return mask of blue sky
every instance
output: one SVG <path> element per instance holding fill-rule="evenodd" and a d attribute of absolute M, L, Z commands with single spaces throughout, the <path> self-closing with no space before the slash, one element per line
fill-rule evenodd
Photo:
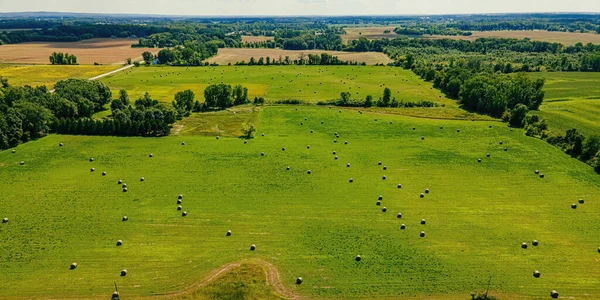
<path fill-rule="evenodd" d="M 600 12 L 600 0 L 462 0 L 309 0 L 0 0 L 0 12 L 45 11 L 104 13 L 176 14 L 181 15 L 383 15 L 430 14 L 452 14 L 522 12 Z"/>

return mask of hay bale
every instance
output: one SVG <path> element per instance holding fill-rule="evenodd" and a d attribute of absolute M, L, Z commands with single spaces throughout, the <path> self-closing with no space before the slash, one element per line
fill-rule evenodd
<path fill-rule="evenodd" d="M 386 180 L 387 178 L 384 174 L 382 177 L 382 180 Z"/>
<path fill-rule="evenodd" d="M 216 139 L 219 140 L 219 136 L 216 136 Z"/>
<path fill-rule="evenodd" d="M 338 156 L 335 156 L 334 159 L 337 160 L 338 158 Z"/>
<path fill-rule="evenodd" d="M 178 199 L 182 199 L 183 197 L 182 193 L 181 195 L 180 193 L 178 196 Z"/>
<path fill-rule="evenodd" d="M 123 188 L 122 190 L 123 192 L 127 192 L 129 190 L 127 188 Z"/>
<path fill-rule="evenodd" d="M 128 221 L 128 216 L 123 216 L 122 219 L 122 221 Z"/>
<path fill-rule="evenodd" d="M 397 218 L 402 218 L 402 213 L 398 213 L 397 216 Z"/>
<path fill-rule="evenodd" d="M 303 122 L 299 123 L 302 125 L 303 125 Z"/>
<path fill-rule="evenodd" d="M 422 135 L 421 140 L 424 140 L 426 138 L 423 136 Z"/>
<path fill-rule="evenodd" d="M 576 209 L 577 208 L 577 204 L 572 204 L 571 207 L 572 209 Z"/>
<path fill-rule="evenodd" d="M 290 166 L 287 166 L 286 169 L 288 171 L 291 169 Z"/>
<path fill-rule="evenodd" d="M 425 237 L 425 232 L 423 231 L 420 232 L 420 237 Z"/>
<path fill-rule="evenodd" d="M 387 170 L 387 166 L 385 166 L 384 165 L 383 170 Z"/>
<path fill-rule="evenodd" d="M 331 154 L 336 155 L 336 151 L 332 151 L 334 152 Z"/>
<path fill-rule="evenodd" d="M 122 184 L 122 180 L 118 180 L 118 184 Z"/>
<path fill-rule="evenodd" d="M 126 276 L 128 272 L 126 269 L 124 269 L 120 272 L 120 276 Z"/>
<path fill-rule="evenodd" d="M 401 224 L 400 227 L 401 230 L 404 230 L 406 228 L 405 224 Z"/>
<path fill-rule="evenodd" d="M 412 129 L 413 131 L 417 129 L 415 128 L 414 126 Z"/>
<path fill-rule="evenodd" d="M 387 212 L 387 208 L 385 207 L 383 207 L 382 210 L 382 212 L 385 212 L 383 213 Z"/>
<path fill-rule="evenodd" d="M 266 154 L 263 152 L 261 152 L 261 156 L 264 156 Z"/>
<path fill-rule="evenodd" d="M 90 160 L 88 161 L 93 162 L 94 160 L 94 158 L 90 158 Z"/>
<path fill-rule="evenodd" d="M 350 177 L 349 182 L 352 183 L 353 181 L 352 177 L 351 179 Z"/>
<path fill-rule="evenodd" d="M 63 143 L 61 143 L 60 142 L 59 147 L 62 147 L 63 145 Z"/>
<path fill-rule="evenodd" d="M 424 198 L 425 196 L 422 192 L 420 195 L 420 198 Z"/>
<path fill-rule="evenodd" d="M 231 236 L 232 235 L 232 231 L 230 230 L 229 229 L 226 233 L 226 236 Z"/>
<path fill-rule="evenodd" d="M 303 119 L 306 121 L 307 121 L 307 118 Z"/>
<path fill-rule="evenodd" d="M 2 221 L 2 223 L 8 223 L 9 221 L 9 219 L 7 218 L 3 218 Z"/>
<path fill-rule="evenodd" d="M 75 262 L 74 262 L 70 265 L 70 269 L 73 270 L 77 268 L 78 264 Z"/>
<path fill-rule="evenodd" d="M 116 246 L 121 246 L 123 242 L 121 241 L 123 240 L 119 240 L 116 242 Z"/>
<path fill-rule="evenodd" d="M 120 298 L 119 293 L 118 291 L 114 291 L 111 297 L 111 300 L 119 300 Z"/>
<path fill-rule="evenodd" d="M 524 242 L 521 244 L 521 248 L 523 249 L 527 249 L 528 246 L 526 242 Z"/>
<path fill-rule="evenodd" d="M 182 206 L 180 205 L 179 206 L 178 204 L 177 211 L 181 211 L 182 210 Z"/>
<path fill-rule="evenodd" d="M 265 135 L 263 132 L 262 134 L 263 138 Z"/>
<path fill-rule="evenodd" d="M 310 130 L 311 135 L 313 132 L 313 130 Z"/>
<path fill-rule="evenodd" d="M 152 158 L 153 156 L 152 152 L 151 154 L 150 152 L 149 157 Z"/>
<path fill-rule="evenodd" d="M 16 154 L 16 150 L 12 150 L 13 155 L 15 152 Z"/>
<path fill-rule="evenodd" d="M 302 277 L 298 277 L 296 280 L 296 284 L 298 285 L 302 284 L 303 280 Z"/>
<path fill-rule="evenodd" d="M 457 133 L 460 133 L 460 129 L 457 129 Z"/>
<path fill-rule="evenodd" d="M 476 160 L 478 161 L 479 164 L 481 161 L 481 159 Z"/>
<path fill-rule="evenodd" d="M 379 195 L 378 200 L 383 200 L 383 196 L 381 195 Z"/>
<path fill-rule="evenodd" d="M 598 247 L 598 253 L 600 253 L 600 247 Z"/>
<path fill-rule="evenodd" d="M 443 128 L 443 126 L 440 126 L 441 131 Z"/>
<path fill-rule="evenodd" d="M 558 292 L 556 290 L 552 290 L 550 293 L 550 296 L 553 298 L 558 298 L 559 296 Z"/>
<path fill-rule="evenodd" d="M 390 120 L 390 124 L 393 124 L 392 120 L 391 122 Z"/>
<path fill-rule="evenodd" d="M 347 163 L 347 167 L 350 167 L 350 163 Z"/>
<path fill-rule="evenodd" d="M 580 204 L 584 204 L 584 199 L 579 199 L 578 202 Z"/>
<path fill-rule="evenodd" d="M 337 143 L 337 141 L 338 140 L 334 139 L 334 143 Z"/>
<path fill-rule="evenodd" d="M 546 176 L 544 174 L 540 174 L 539 176 L 540 178 L 544 178 Z"/>
<path fill-rule="evenodd" d="M 177 202 L 177 204 L 182 204 L 182 199 L 178 199 Z"/>
<path fill-rule="evenodd" d="M 309 170 L 308 169 L 307 174 L 311 174 L 311 170 Z"/>
<path fill-rule="evenodd" d="M 245 140 L 243 140 L 244 144 L 247 144 L 247 140 L 243 139 Z"/>
<path fill-rule="evenodd" d="M 420 223 L 420 224 L 425 225 L 426 224 L 426 220 L 424 219 L 422 219 Z"/>
<path fill-rule="evenodd" d="M 428 189 L 429 188 L 425 189 L 425 193 L 427 194 L 431 191 Z"/>
<path fill-rule="evenodd" d="M 124 182 L 122 185 L 122 188 L 126 188 L 127 186 L 126 182 L 125 184 Z"/>
<path fill-rule="evenodd" d="M 504 151 L 507 151 L 509 149 L 506 147 L 504 147 Z"/>
<path fill-rule="evenodd" d="M 539 170 L 536 170 L 535 169 L 534 174 L 538 175 L 540 173 Z"/>
<path fill-rule="evenodd" d="M 382 165 L 382 162 L 380 161 L 379 160 L 378 165 Z"/>
<path fill-rule="evenodd" d="M 378 121 L 378 119 L 376 118 L 373 120 Z"/>
<path fill-rule="evenodd" d="M 95 170 L 95 168 L 91 168 L 90 171 L 90 172 L 94 172 Z"/>
<path fill-rule="evenodd" d="M 348 143 L 348 141 L 346 141 L 343 143 L 347 145 Z"/>
<path fill-rule="evenodd" d="M 490 153 L 487 153 L 486 156 L 487 157 L 489 158 L 491 155 Z"/>
<path fill-rule="evenodd" d="M 541 274 L 538 270 L 536 270 L 533 272 L 533 276 L 536 278 L 539 278 Z"/>
<path fill-rule="evenodd" d="M 500 141 L 499 144 L 502 145 L 503 143 L 503 141 Z"/>
<path fill-rule="evenodd" d="M 287 149 L 284 147 L 282 147 L 282 151 L 285 151 Z"/>
<path fill-rule="evenodd" d="M 185 144 L 185 142 L 182 142 L 181 145 L 184 146 Z"/>
<path fill-rule="evenodd" d="M 376 206 L 380 206 L 381 205 L 381 201 L 379 199 L 376 203 Z"/>
<path fill-rule="evenodd" d="M 532 243 L 533 246 L 538 246 L 539 242 L 537 240 L 533 240 Z"/>
<path fill-rule="evenodd" d="M 145 181 L 145 179 L 146 178 L 142 177 L 140 179 L 141 182 Z"/>
<path fill-rule="evenodd" d="M 187 211 L 183 211 L 181 215 L 182 215 L 182 217 L 188 216 L 186 215 L 188 214 Z"/>
<path fill-rule="evenodd" d="M 397 187 L 399 189 L 403 186 L 400 184 L 398 184 Z"/>
<path fill-rule="evenodd" d="M 360 255 L 356 255 L 355 260 L 357 261 L 361 261 L 361 259 L 362 259 Z"/>
<path fill-rule="evenodd" d="M 106 172 L 102 172 L 102 176 L 106 176 L 108 174 Z"/>
<path fill-rule="evenodd" d="M 251 244 L 253 245 L 250 245 L 250 250 L 253 251 L 257 248 L 256 247 L 255 244 Z"/>
<path fill-rule="evenodd" d="M 310 145 L 307 145 L 307 149 L 310 149 L 311 148 Z"/>

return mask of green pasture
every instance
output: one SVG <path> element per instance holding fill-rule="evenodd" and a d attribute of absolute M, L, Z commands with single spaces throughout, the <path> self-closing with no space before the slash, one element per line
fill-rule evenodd
<path fill-rule="evenodd" d="M 0 226 L 0 289 L 2 298 L 109 298 L 116 281 L 123 299 L 154 295 L 166 298 L 203 280 L 210 272 L 225 264 L 250 259 L 266 260 L 280 270 L 282 283 L 295 294 L 309 298 L 392 298 L 469 299 L 472 292 L 486 290 L 491 275 L 490 294 L 503 299 L 546 299 L 553 288 L 563 297 L 600 299 L 600 234 L 600 179 L 588 165 L 568 157 L 559 149 L 496 122 L 423 119 L 312 106 L 268 106 L 258 111 L 249 109 L 238 125 L 230 110 L 222 112 L 223 124 L 217 112 L 209 121 L 224 134 L 218 138 L 204 134 L 209 125 L 178 124 L 180 133 L 162 138 L 67 136 L 54 135 L 16 147 L 16 153 L 0 152 L 0 218 L 10 218 Z M 241 122 L 253 122 L 257 128 L 257 137 L 246 142 L 227 131 L 241 128 Z M 154 68 L 141 68 L 112 80 L 134 85 L 136 76 L 152 74 Z M 197 295 L 224 295 L 218 289 L 228 283 L 214 283 Z M 183 208 L 189 215 L 182 217 L 176 202 L 179 194 L 183 194 Z M 123 192 L 117 180 L 127 182 L 128 192 Z M 570 206 L 581 198 L 586 200 L 575 209 Z M 201 75 L 208 67 L 189 70 Z M 301 286 L 294 283 L 299 275 L 305 280 Z M 533 270 L 540 270 L 541 278 L 532 277 Z M 76 270 L 68 270 L 72 261 L 78 263 Z M 122 269 L 128 269 L 127 277 L 119 276 Z M 380 195 L 384 197 L 380 206 L 375 205 Z M 540 242 L 537 247 L 530 245 L 534 238 Z M 528 249 L 521 249 L 521 242 L 528 242 Z M 545 179 L 533 173 L 539 169 Z"/>

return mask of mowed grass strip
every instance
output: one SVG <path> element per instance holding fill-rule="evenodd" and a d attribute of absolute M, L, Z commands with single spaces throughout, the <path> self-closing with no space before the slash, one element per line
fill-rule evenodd
<path fill-rule="evenodd" d="M 71 78 L 76 78 L 87 79 L 118 69 L 118 66 L 102 66 L 80 65 L 69 66 L 35 65 L 0 65 L 0 76 L 8 78 L 10 85 L 21 86 L 27 85 L 34 86 L 40 86 L 44 85 L 51 89 L 57 81 L 64 80 Z"/>
<path fill-rule="evenodd" d="M 443 299 L 465 299 L 474 290 L 485 290 L 491 273 L 491 294 L 511 298 L 545 298 L 553 288 L 564 297 L 600 297 L 600 268 L 596 268 L 600 239 L 595 226 L 600 220 L 600 183 L 597 174 L 588 166 L 563 154 L 559 149 L 496 122 L 481 122 L 419 119 L 310 106 L 266 106 L 257 117 L 257 137 L 245 144 L 240 138 L 192 136 L 171 136 L 163 138 L 64 136 L 54 135 L 19 146 L 14 154 L 9 151 L 0 152 L 0 215 L 11 220 L 0 226 L 0 287 L 4 297 L 41 298 L 92 298 L 112 293 L 115 281 L 123 297 L 163 295 L 184 290 L 221 265 L 253 258 L 270 262 L 280 270 L 282 282 L 308 298 L 403 297 Z M 183 209 L 189 213 L 183 218 L 176 204 L 178 194 L 183 194 Z M 575 211 L 570 206 L 580 198 L 586 199 Z M 128 192 L 123 194 L 119 179 L 128 184 Z M 305 283 L 296 287 L 295 281 L 300 275 Z M 534 269 L 543 273 L 539 279 L 532 276 Z M 129 270 L 126 277 L 118 276 L 122 268 Z M 383 195 L 382 206 L 375 206 L 379 195 Z M 76 270 L 68 270 L 72 261 L 78 263 Z M 530 245 L 534 238 L 541 243 L 536 248 Z M 534 169 L 546 174 L 543 179 L 534 173 Z M 529 243 L 528 249 L 521 249 L 521 242 Z M 430 189 L 423 199 L 418 195 Z M 129 222 L 120 221 L 127 214 Z"/>
<path fill-rule="evenodd" d="M 193 90 L 198 100 L 204 102 L 204 90 L 208 85 L 223 83 L 233 85 L 239 84 L 248 87 L 250 98 L 265 97 L 268 102 L 291 99 L 299 100 L 309 103 L 316 103 L 323 100 L 339 99 L 341 92 L 350 92 L 352 98 L 364 99 L 369 94 L 376 100 L 381 97 L 386 86 L 392 90 L 392 96 L 405 101 L 418 101 L 425 100 L 434 101 L 447 106 L 456 106 L 455 101 L 445 98 L 440 92 L 411 72 L 400 68 L 367 66 L 230 66 L 208 67 L 159 67 L 153 66 L 136 68 L 102 79 L 115 93 L 120 89 L 126 89 L 132 99 L 140 98 L 147 91 L 155 98 L 163 102 L 171 102 L 177 92 L 187 89 Z"/>

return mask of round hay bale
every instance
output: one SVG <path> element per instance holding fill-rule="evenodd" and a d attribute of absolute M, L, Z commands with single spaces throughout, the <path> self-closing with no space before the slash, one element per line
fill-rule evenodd
<path fill-rule="evenodd" d="M 140 179 L 141 182 L 145 181 L 145 179 L 146 178 L 142 177 Z"/>
<path fill-rule="evenodd" d="M 188 214 L 187 211 L 183 211 L 181 215 L 182 215 L 182 217 L 188 216 L 186 215 Z"/>
<path fill-rule="evenodd" d="M 62 147 L 63 145 L 63 143 L 61 143 L 60 142 L 59 147 Z"/>
<path fill-rule="evenodd" d="M 536 270 L 533 272 L 533 276 L 536 278 L 539 278 L 541 274 L 538 270 Z"/>
<path fill-rule="evenodd" d="M 282 147 L 282 151 L 285 151 L 287 149 L 284 147 Z"/>
<path fill-rule="evenodd" d="M 539 170 L 536 170 L 535 169 L 534 174 L 538 175 L 540 173 Z"/>
<path fill-rule="evenodd" d="M 219 136 L 216 136 L 217 141 L 219 138 Z"/>
<path fill-rule="evenodd" d="M 119 293 L 118 291 L 114 291 L 111 297 L 111 300 L 116 300 L 120 299 L 119 297 Z"/>
<path fill-rule="evenodd" d="M 265 135 L 263 132 L 262 134 L 263 138 Z"/>
<path fill-rule="evenodd" d="M 391 122 L 390 120 L 390 124 L 393 124 L 392 120 Z"/>
<path fill-rule="evenodd" d="M 303 122 L 299 123 L 302 125 L 303 125 Z"/>
<path fill-rule="evenodd" d="M 425 193 L 427 194 L 431 191 L 428 189 L 429 188 L 425 189 Z"/>
<path fill-rule="evenodd" d="M 116 246 L 121 246 L 123 242 L 121 241 L 123 240 L 119 240 L 116 242 Z"/>
<path fill-rule="evenodd" d="M 425 232 L 423 231 L 420 232 L 420 237 L 425 237 Z"/>
<path fill-rule="evenodd" d="M 573 203 L 572 205 L 571 203 L 571 208 L 574 209 L 578 208 L 577 207 L 577 204 Z"/>
<path fill-rule="evenodd" d="M 398 184 L 397 187 L 399 189 L 403 186 L 400 184 Z"/>
<path fill-rule="evenodd" d="M 128 272 L 126 269 L 124 269 L 120 272 L 120 276 L 126 276 Z"/>
<path fill-rule="evenodd" d="M 346 141 L 343 143 L 347 145 L 348 143 L 348 141 Z"/>
<path fill-rule="evenodd" d="M 509 149 L 506 147 L 504 147 L 504 151 L 507 151 Z"/>
<path fill-rule="evenodd" d="M 385 207 L 383 207 L 382 210 L 382 212 L 385 212 L 383 213 L 387 212 L 387 208 Z"/>
<path fill-rule="evenodd" d="M 311 130 L 310 132 L 312 135 L 313 131 L 313 130 Z"/>
<path fill-rule="evenodd" d="M 307 121 L 307 118 L 303 119 L 306 121 Z"/>
<path fill-rule="evenodd" d="M 383 196 L 381 194 L 378 198 L 378 200 L 383 200 Z"/>
<path fill-rule="evenodd" d="M 527 249 L 528 246 L 526 242 L 524 242 L 521 244 L 521 248 L 523 249 Z"/>
<path fill-rule="evenodd" d="M 540 174 L 539 176 L 540 178 L 544 178 L 546 176 L 544 174 Z"/>
<path fill-rule="evenodd" d="M 185 144 L 185 142 L 182 142 L 181 145 L 184 146 Z"/>
<path fill-rule="evenodd" d="M 122 221 L 128 221 L 128 216 L 123 216 L 122 219 Z"/>
<path fill-rule="evenodd" d="M 559 293 L 555 290 L 553 290 L 550 292 L 550 296 L 553 298 L 557 298 L 559 297 Z"/>
<path fill-rule="evenodd" d="M 492 128 L 492 125 L 489 125 L 489 128 Z"/>
<path fill-rule="evenodd" d="M 90 171 L 90 172 L 94 172 L 95 170 L 95 168 L 91 168 Z"/>
<path fill-rule="evenodd" d="M 376 117 L 374 120 L 377 121 L 378 121 Z"/>
<path fill-rule="evenodd" d="M 263 152 L 261 152 L 261 156 L 264 156 L 266 154 Z"/>
<path fill-rule="evenodd" d="M 426 220 L 424 219 L 422 219 L 420 223 L 420 224 L 425 225 L 426 224 Z"/>
<path fill-rule="evenodd" d="M 16 150 L 12 150 L 13 155 L 15 152 L 16 154 Z"/>
<path fill-rule="evenodd" d="M 386 180 L 387 178 L 384 174 L 382 177 L 382 180 Z"/>
<path fill-rule="evenodd" d="M 102 176 L 106 176 L 108 174 L 106 172 L 102 172 Z"/>
<path fill-rule="evenodd" d="M 600 247 L 598 247 L 598 253 L 600 253 Z"/>
<path fill-rule="evenodd" d="M 229 230 L 226 232 L 226 236 L 231 236 L 232 234 L 231 230 Z"/>
<path fill-rule="evenodd" d="M 149 157 L 152 158 L 153 156 L 152 152 L 151 154 L 150 152 Z"/>
<path fill-rule="evenodd" d="M 122 190 L 123 192 L 127 192 L 128 190 L 128 188 L 123 188 Z"/>
<path fill-rule="evenodd" d="M 426 138 L 423 136 L 422 135 L 421 140 L 424 140 Z"/>
<path fill-rule="evenodd" d="M 380 206 L 381 205 L 381 201 L 379 199 L 376 203 L 376 206 Z"/>
<path fill-rule="evenodd" d="M 182 199 L 178 199 L 177 202 L 177 204 L 182 204 Z"/>
<path fill-rule="evenodd" d="M 338 132 L 334 132 L 334 135 L 337 136 L 338 136 Z"/>
<path fill-rule="evenodd" d="M 177 210 L 180 211 L 182 210 L 182 206 L 180 205 L 178 205 Z"/>
<path fill-rule="evenodd" d="M 307 145 L 307 149 L 310 149 L 311 148 L 310 145 Z"/>
<path fill-rule="evenodd" d="M 580 204 L 584 204 L 584 199 L 579 199 L 578 202 Z"/>
<path fill-rule="evenodd" d="M 182 199 L 183 197 L 182 193 L 181 195 L 180 193 L 178 196 L 178 199 Z"/>
<path fill-rule="evenodd" d="M 253 243 L 250 247 L 250 250 L 253 251 L 257 248 L 256 247 Z"/>
<path fill-rule="evenodd" d="M 5 217 L 5 218 L 2 219 L 2 223 L 8 223 L 9 221 L 9 219 Z"/>
<path fill-rule="evenodd" d="M 382 162 L 380 161 L 379 160 L 378 165 L 382 165 Z"/>
<path fill-rule="evenodd" d="M 334 139 L 334 143 L 337 143 L 337 141 L 338 140 Z"/>
<path fill-rule="evenodd" d="M 122 184 L 122 180 L 118 180 L 118 184 Z"/>
<path fill-rule="evenodd" d="M 398 213 L 397 216 L 397 218 L 402 218 L 402 213 Z"/>
<path fill-rule="evenodd" d="M 311 174 L 311 170 L 309 170 L 308 169 L 307 174 Z"/>
<path fill-rule="evenodd" d="M 90 158 L 90 160 L 88 161 L 93 162 L 94 160 L 94 158 Z"/>
<path fill-rule="evenodd" d="M 291 169 L 290 166 L 287 166 L 286 169 L 288 171 Z"/>
<path fill-rule="evenodd" d="M 502 145 L 503 143 L 503 141 L 500 141 L 499 144 Z"/>
<path fill-rule="evenodd" d="M 244 144 L 247 144 L 247 140 L 243 140 Z"/>
<path fill-rule="evenodd" d="M 457 129 L 457 133 L 460 133 L 460 129 Z"/>
<path fill-rule="evenodd" d="M 321 121 L 321 124 L 324 124 L 324 121 Z"/>
<path fill-rule="evenodd" d="M 347 167 L 350 167 L 350 163 L 347 163 Z"/>
<path fill-rule="evenodd" d="M 491 155 L 490 153 L 487 153 L 486 156 L 487 157 L 489 158 Z"/>
<path fill-rule="evenodd" d="M 333 151 L 332 154 L 335 155 L 336 155 L 336 151 Z"/>
<path fill-rule="evenodd" d="M 77 268 L 78 264 L 75 262 L 74 262 L 70 265 L 70 269 L 73 270 Z"/>
<path fill-rule="evenodd" d="M 361 259 L 362 259 L 360 255 L 356 255 L 355 260 L 357 261 L 361 261 Z"/>
<path fill-rule="evenodd" d="M 124 182 L 122 185 L 123 188 L 126 188 L 127 186 L 126 182 L 125 184 Z"/>
<path fill-rule="evenodd" d="M 420 196 L 420 198 L 424 198 L 425 197 L 424 193 L 421 193 Z"/>
<path fill-rule="evenodd" d="M 532 243 L 533 246 L 538 246 L 539 242 L 537 240 L 533 240 Z"/>
<path fill-rule="evenodd" d="M 481 159 L 476 160 L 478 161 L 479 164 L 481 161 Z"/>
<path fill-rule="evenodd" d="M 338 158 L 338 156 L 335 156 L 334 159 L 337 160 Z"/>
<path fill-rule="evenodd" d="M 406 228 L 405 224 L 401 224 L 400 227 L 401 230 L 404 230 Z"/>
<path fill-rule="evenodd" d="M 416 130 L 415 126 L 414 128 L 413 126 L 412 130 Z"/>
<path fill-rule="evenodd" d="M 298 277 L 296 280 L 296 284 L 298 285 L 302 284 L 303 280 L 302 277 Z"/>
<path fill-rule="evenodd" d="M 387 166 L 385 166 L 384 165 L 383 170 L 387 170 Z"/>
<path fill-rule="evenodd" d="M 353 181 L 352 177 L 351 179 L 350 177 L 349 182 L 352 183 Z"/>
<path fill-rule="evenodd" d="M 443 129 L 443 126 L 440 126 L 440 129 Z"/>

